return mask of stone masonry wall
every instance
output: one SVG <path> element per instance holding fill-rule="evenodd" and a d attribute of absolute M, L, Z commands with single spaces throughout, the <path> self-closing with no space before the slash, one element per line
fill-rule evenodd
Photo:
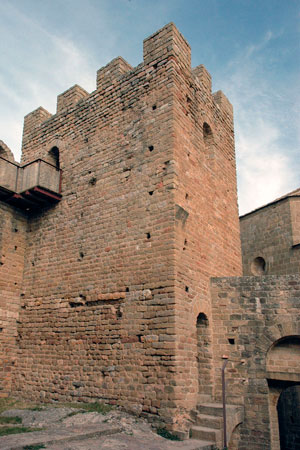
<path fill-rule="evenodd" d="M 0 202 L 0 397 L 5 397 L 11 392 L 12 375 L 17 356 L 17 322 L 19 318 L 20 298 L 24 265 L 25 237 L 27 223 L 26 219 L 21 213 L 6 205 Z"/>
<path fill-rule="evenodd" d="M 292 244 L 294 249 L 299 248 L 300 244 L 300 188 L 298 196 L 294 196 L 289 199 L 290 207 L 291 218 L 292 230 Z"/>
<path fill-rule="evenodd" d="M 41 108 L 25 118 L 22 161 L 27 162 L 38 157 L 48 159 L 48 153 L 54 145 L 59 149 L 60 166 L 63 170 L 62 197 L 60 204 L 29 219 L 28 239 L 23 284 L 24 295 L 20 327 L 20 352 L 14 387 L 21 395 L 30 398 L 76 400 L 102 399 L 134 409 L 155 414 L 159 411 L 171 420 L 168 410 L 173 407 L 173 390 L 170 386 L 175 369 L 174 268 L 174 198 L 173 189 L 174 169 L 168 162 L 173 160 L 172 117 L 173 99 L 172 82 L 174 70 L 173 50 L 157 56 L 157 63 L 148 56 L 149 61 L 133 69 L 119 57 L 98 72 L 96 91 L 89 95 L 77 86 L 66 92 L 66 102 L 59 96 L 57 115 L 50 116 Z M 145 55 L 172 39 L 172 27 L 152 41 L 145 41 Z"/>
<path fill-rule="evenodd" d="M 237 203 L 236 180 L 232 107 L 222 92 L 211 94 L 211 77 L 203 66 L 199 66 L 191 72 L 183 69 L 176 73 L 175 124 L 175 149 L 176 179 L 175 184 L 176 231 L 176 320 L 178 369 L 176 375 L 177 382 L 181 389 L 180 406 L 188 411 L 195 407 L 199 395 L 213 395 L 212 378 L 212 350 L 210 345 L 203 342 L 207 349 L 205 356 L 198 354 L 197 343 L 197 318 L 200 313 L 205 314 L 208 319 L 205 339 L 209 342 L 211 329 L 211 317 L 209 286 L 209 277 L 214 276 L 242 275 L 239 227 Z M 198 328 L 198 335 L 205 330 Z"/>
<path fill-rule="evenodd" d="M 300 248 L 299 244 L 300 214 L 300 198 L 294 197 L 288 197 L 244 216 L 240 218 L 243 264 L 244 275 L 258 275 L 255 270 L 254 263 L 255 258 L 263 258 L 265 261 L 265 269 L 260 271 L 266 275 L 282 275 L 287 274 L 300 273 Z"/>
<path fill-rule="evenodd" d="M 299 361 L 291 356 L 295 353 L 295 344 L 299 350 L 300 334 L 299 306 L 300 302 L 300 275 L 279 276 L 274 276 L 213 279 L 211 284 L 213 325 L 214 370 L 215 396 L 217 400 L 221 400 L 221 378 L 222 356 L 226 355 L 230 358 L 226 369 L 227 391 L 227 402 L 244 405 L 245 409 L 245 420 L 239 427 L 239 444 L 237 448 L 241 450 L 249 449 L 254 450 L 270 448 L 279 450 L 279 436 L 276 406 L 280 393 L 283 389 L 291 384 L 300 384 L 299 372 L 300 373 Z M 266 366 L 268 355 L 277 354 L 285 342 L 289 342 L 282 357 L 283 362 L 280 368 L 276 367 L 276 372 L 270 371 L 270 365 Z M 294 365 L 289 365 L 290 359 L 294 359 Z M 278 341 L 278 347 L 273 350 Z M 291 370 L 286 370 L 288 364 Z"/>

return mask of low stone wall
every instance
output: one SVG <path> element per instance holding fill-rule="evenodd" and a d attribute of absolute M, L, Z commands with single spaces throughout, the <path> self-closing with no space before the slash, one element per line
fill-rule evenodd
<path fill-rule="evenodd" d="M 222 356 L 226 355 L 229 359 L 226 371 L 227 383 L 227 402 L 244 405 L 245 409 L 245 421 L 240 427 L 238 448 L 255 450 L 268 448 L 279 449 L 279 435 L 276 405 L 280 394 L 285 388 L 291 385 L 300 383 L 299 366 L 287 373 L 286 367 L 291 357 L 289 349 L 294 353 L 295 345 L 299 347 L 300 326 L 299 315 L 300 293 L 300 278 L 298 274 L 289 276 L 243 277 L 213 279 L 211 283 L 212 301 L 215 399 L 221 401 L 221 378 Z M 277 372 L 267 371 L 266 362 L 270 351 L 272 352 L 278 341 L 280 350 L 285 347 L 282 367 L 277 367 Z M 281 343 L 287 342 L 286 347 Z M 277 350 L 272 353 L 277 354 Z"/>

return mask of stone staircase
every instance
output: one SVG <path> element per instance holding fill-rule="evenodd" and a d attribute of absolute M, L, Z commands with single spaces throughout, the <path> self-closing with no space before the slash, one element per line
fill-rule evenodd
<path fill-rule="evenodd" d="M 196 409 L 192 411 L 192 417 L 195 423 L 190 430 L 190 437 L 194 439 L 199 439 L 213 442 L 218 448 L 223 449 L 223 408 L 221 403 L 202 402 L 197 405 Z M 244 410 L 243 406 L 233 405 L 226 405 L 227 427 L 227 443 L 229 443 L 231 435 L 236 426 L 244 420 Z"/>

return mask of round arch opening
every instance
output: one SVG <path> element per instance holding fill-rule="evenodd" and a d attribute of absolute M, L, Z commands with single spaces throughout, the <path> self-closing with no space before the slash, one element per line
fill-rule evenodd
<path fill-rule="evenodd" d="M 251 264 L 251 273 L 255 276 L 260 276 L 266 273 L 266 262 L 264 258 L 262 257 L 256 257 Z"/>
<path fill-rule="evenodd" d="M 203 138 L 205 143 L 209 143 L 211 140 L 213 136 L 212 130 L 210 126 L 207 122 L 204 122 L 203 125 Z"/>
<path fill-rule="evenodd" d="M 286 380 L 295 381 L 295 376 L 299 375 L 300 361 L 300 336 L 295 335 L 281 338 L 272 345 L 268 351 L 266 361 L 266 369 L 268 373 L 273 373 L 272 379 L 281 379 Z"/>
<path fill-rule="evenodd" d="M 60 161 L 59 154 L 59 150 L 57 146 L 53 146 L 48 153 L 49 162 L 58 169 L 60 168 Z"/>

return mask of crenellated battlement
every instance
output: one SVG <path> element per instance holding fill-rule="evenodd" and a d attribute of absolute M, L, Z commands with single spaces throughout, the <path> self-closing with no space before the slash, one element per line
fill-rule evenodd
<path fill-rule="evenodd" d="M 50 119 L 54 121 L 57 115 L 64 114 L 64 120 L 68 121 L 68 116 L 76 109 L 80 109 L 84 101 L 87 109 L 94 103 L 97 97 L 98 106 L 101 110 L 101 102 L 105 102 L 99 95 L 110 95 L 114 91 L 123 91 L 124 97 L 129 98 L 128 79 L 137 94 L 142 82 L 144 90 L 149 88 L 149 82 L 153 83 L 155 79 L 159 80 L 162 74 L 162 68 L 165 72 L 165 76 L 171 80 L 171 66 L 175 65 L 172 69 L 177 71 L 192 83 L 197 84 L 197 89 L 203 92 L 210 103 L 215 103 L 219 110 L 232 117 L 232 107 L 223 93 L 219 91 L 212 96 L 211 89 L 211 76 L 203 64 L 191 69 L 191 50 L 189 45 L 173 23 L 169 23 L 143 41 L 143 62 L 135 68 L 119 56 L 97 71 L 96 82 L 96 91 L 89 93 L 77 84 L 57 96 L 57 109 L 55 114 L 50 113 L 41 107 L 26 115 L 24 120 L 23 141 L 24 159 L 28 161 L 26 146 L 36 133 L 36 129 Z M 41 156 L 37 155 L 28 158 Z"/>
<path fill-rule="evenodd" d="M 37 109 L 29 113 L 24 117 L 23 134 L 23 144 L 30 135 L 33 129 L 34 129 L 41 124 L 52 117 L 52 114 L 42 107 L 38 107 Z"/>
<path fill-rule="evenodd" d="M 74 85 L 74 86 L 70 88 L 63 93 L 57 96 L 57 113 L 59 113 L 73 107 L 81 100 L 87 97 L 89 94 L 87 91 L 78 85 Z"/>
<path fill-rule="evenodd" d="M 233 109 L 232 105 L 228 99 L 225 95 L 221 90 L 218 91 L 214 93 L 213 94 L 213 98 L 215 102 L 219 107 L 221 110 L 228 114 L 230 118 L 233 118 Z"/>
<path fill-rule="evenodd" d="M 212 82 L 210 73 L 207 70 L 204 65 L 200 65 L 191 70 L 194 76 L 198 81 L 202 88 L 207 90 L 207 92 L 211 94 L 212 86 Z"/>
<path fill-rule="evenodd" d="M 143 60 L 145 66 L 154 65 L 158 65 L 164 61 L 172 59 L 189 69 L 191 66 L 191 50 L 189 45 L 182 35 L 178 30 L 175 25 L 171 22 L 144 40 L 143 45 Z"/>
<path fill-rule="evenodd" d="M 122 57 L 117 57 L 105 66 L 97 71 L 97 90 L 104 90 L 107 88 L 120 82 L 122 75 L 123 75 L 129 72 L 133 69 L 131 65 L 125 61 Z"/>

